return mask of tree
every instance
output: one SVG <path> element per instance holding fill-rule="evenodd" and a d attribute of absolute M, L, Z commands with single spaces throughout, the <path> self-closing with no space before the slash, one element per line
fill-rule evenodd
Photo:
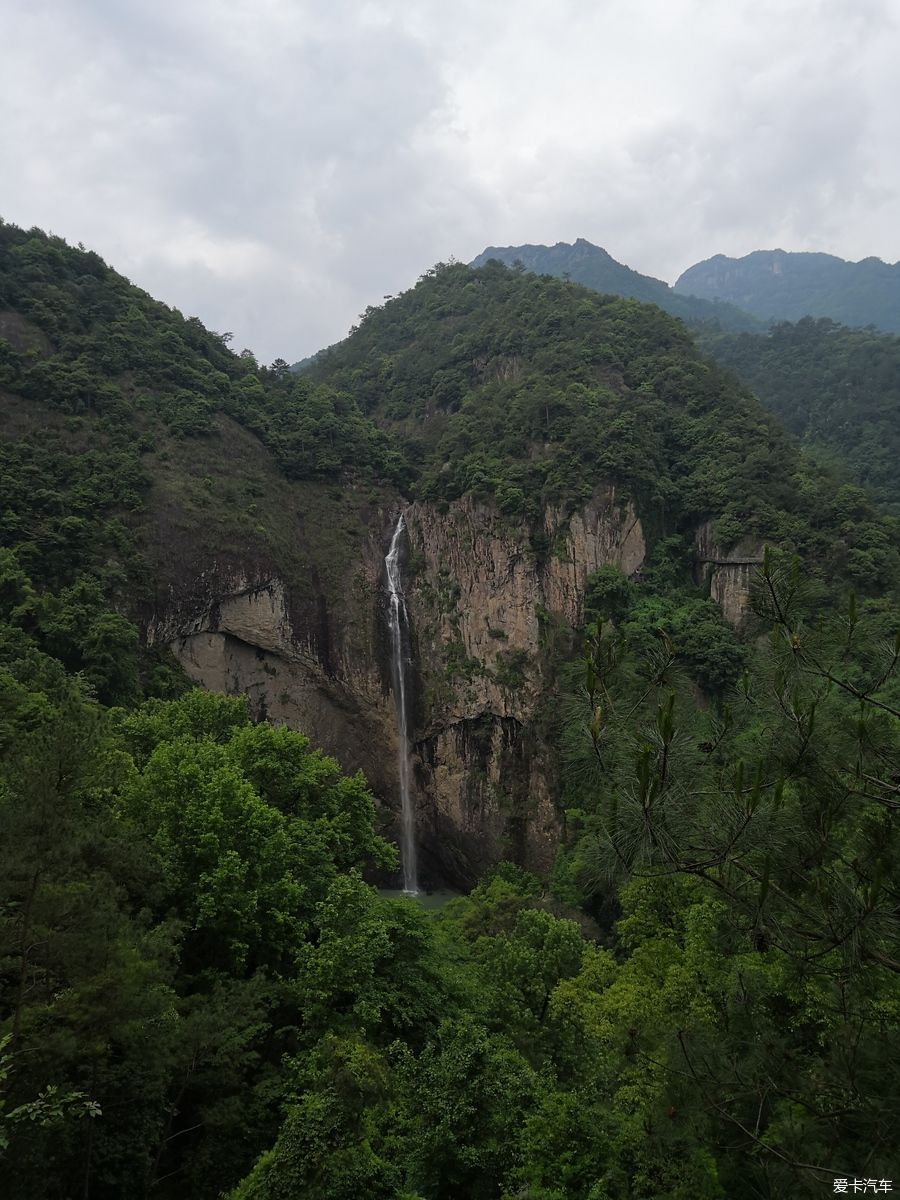
<path fill-rule="evenodd" d="M 669 670 L 651 662 L 637 707 L 646 714 L 623 748 L 610 742 L 620 707 L 636 712 L 631 701 L 614 693 L 624 677 L 598 641 L 588 648 L 593 697 L 604 697 L 587 734 L 607 773 L 599 812 L 585 819 L 579 850 L 582 879 L 593 892 L 630 877 L 655 890 L 680 877 L 699 889 L 695 902 L 716 917 L 708 926 L 706 977 L 713 979 L 719 962 L 742 963 L 727 987 L 726 1013 L 738 994 L 742 1005 L 723 1028 L 682 1026 L 662 1063 L 673 1084 L 693 1092 L 743 1162 L 782 1189 L 790 1185 L 812 1195 L 821 1180 L 848 1167 L 862 1130 L 882 1155 L 889 1143 L 881 1112 L 893 1079 L 875 1076 L 880 1050 L 900 1036 L 892 1011 L 899 989 L 896 955 L 898 883 L 893 854 L 898 806 L 894 788 L 899 712 L 897 677 L 900 640 L 884 637 L 885 618 L 877 605 L 860 610 L 853 596 L 843 614 L 820 610 L 814 622 L 805 608 L 808 588 L 796 565 L 767 552 L 755 596 L 756 612 L 773 627 L 767 654 L 759 656 L 726 707 L 699 719 L 673 689 Z M 764 1052 L 747 1059 L 751 1044 Z M 784 1020 L 797 1032 L 786 1038 Z"/>

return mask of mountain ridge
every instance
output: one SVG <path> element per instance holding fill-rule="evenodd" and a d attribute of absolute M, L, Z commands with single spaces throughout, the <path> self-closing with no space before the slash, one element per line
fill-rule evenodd
<path fill-rule="evenodd" d="M 583 238 L 579 238 L 573 243 L 558 242 L 551 246 L 536 244 L 501 247 L 489 246 L 469 264 L 478 268 L 493 258 L 511 267 L 519 260 L 528 270 L 570 280 L 598 291 L 655 304 L 670 314 L 688 323 L 710 322 L 735 331 L 750 331 L 759 328 L 759 322 L 749 314 L 742 312 L 731 304 L 676 294 L 669 284 L 654 277 L 641 274 L 612 257 L 608 251 Z"/>
<path fill-rule="evenodd" d="M 695 264 L 684 271 L 672 287 L 677 294 L 727 302 L 741 307 L 762 321 L 783 320 L 795 321 L 807 316 L 828 318 L 852 327 L 874 326 L 884 332 L 900 333 L 900 262 L 891 264 L 873 255 L 854 262 L 821 252 L 795 252 L 777 249 L 755 251 L 739 258 L 718 254 Z"/>

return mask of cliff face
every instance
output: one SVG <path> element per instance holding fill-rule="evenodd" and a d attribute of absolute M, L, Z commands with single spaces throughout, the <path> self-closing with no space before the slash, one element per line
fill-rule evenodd
<path fill-rule="evenodd" d="M 392 785 L 390 749 L 393 736 L 392 713 L 383 696 L 374 645 L 357 646 L 340 637 L 329 641 L 327 655 L 322 655 L 320 632 L 307 626 L 293 604 L 290 588 L 279 578 L 250 580 L 237 577 L 229 590 L 180 623 L 165 622 L 148 631 L 153 640 L 165 639 L 191 679 L 205 688 L 233 695 L 247 695 L 254 716 L 302 730 L 315 742 L 339 756 L 346 771 L 363 770 L 378 793 L 389 794 Z"/>
<path fill-rule="evenodd" d="M 253 715 L 297 728 L 338 758 L 346 771 L 363 770 L 377 796 L 390 799 L 395 788 L 395 732 L 386 661 L 385 632 L 381 619 L 383 558 L 382 533 L 391 519 L 386 509 L 359 506 L 350 539 L 337 528 L 326 529 L 318 541 L 304 536 L 303 520 L 297 518 L 290 561 L 269 555 L 253 559 L 228 549 L 185 560 L 145 623 L 148 642 L 168 645 L 190 678 L 198 685 L 229 694 L 247 696 Z"/>
<path fill-rule="evenodd" d="M 631 503 L 620 501 L 611 487 L 600 487 L 588 504 L 570 516 L 549 506 L 537 537 L 524 523 L 504 517 L 495 507 L 466 498 L 441 507 L 418 501 L 407 508 L 402 574 L 410 621 L 410 724 L 421 862 L 425 879 L 468 885 L 490 864 L 508 856 L 541 873 L 549 870 L 561 830 L 557 768 L 545 730 L 554 688 L 548 644 L 581 624 L 587 576 L 606 562 L 616 564 L 629 576 L 641 570 L 646 550 L 641 522 Z M 313 546 L 299 538 L 289 578 L 266 559 L 242 566 L 234 556 L 198 564 L 158 606 L 147 627 L 148 640 L 167 643 L 195 683 L 227 693 L 248 695 L 254 714 L 302 730 L 351 770 L 363 769 L 393 826 L 398 808 L 396 727 L 388 661 L 384 557 L 399 506 L 360 504 L 341 553 L 331 553 L 327 573 L 319 560 L 337 544 L 329 537 Z M 746 613 L 750 577 L 761 548 L 744 544 L 722 553 L 706 524 L 696 534 L 697 570 L 728 619 L 739 625 Z"/>
<path fill-rule="evenodd" d="M 599 489 L 590 503 L 569 519 L 553 507 L 544 512 L 544 556 L 535 553 L 527 526 L 503 518 L 495 508 L 463 498 L 441 513 L 430 505 L 413 504 L 407 513 L 412 569 L 408 596 L 422 686 L 416 753 L 421 794 L 426 797 L 426 843 L 439 848 L 443 861 L 467 880 L 505 854 L 540 872 L 549 869 L 560 830 L 555 763 L 540 730 L 540 711 L 552 688 L 543 645 L 551 625 L 571 628 L 581 622 L 586 576 L 603 563 L 615 563 L 630 575 L 642 565 L 646 549 L 640 522 L 631 504 L 619 504 L 612 489 Z"/>
<path fill-rule="evenodd" d="M 599 489 L 592 501 L 569 519 L 552 507 L 545 514 L 541 555 L 533 548 L 527 526 L 502 517 L 494 507 L 463 499 L 442 512 L 428 503 L 409 506 L 403 576 L 411 622 L 413 764 L 417 787 L 417 824 L 425 876 L 464 884 L 501 857 L 512 857 L 540 871 L 549 867 L 560 830 L 554 761 L 538 730 L 540 710 L 552 685 L 542 651 L 547 628 L 578 625 L 587 575 L 604 562 L 614 562 L 629 574 L 640 568 L 646 551 L 640 522 L 630 504 L 619 504 L 612 489 Z M 200 685 L 232 694 L 247 694 L 255 714 L 302 729 L 351 770 L 363 769 L 388 813 L 396 812 L 396 732 L 388 672 L 383 558 L 396 513 L 385 508 L 369 513 L 343 571 L 331 572 L 326 586 L 310 590 L 309 578 L 322 577 L 311 555 L 303 581 L 290 582 L 262 562 L 243 569 L 234 562 L 207 562 L 169 594 L 146 625 L 149 640 L 168 644 L 190 677 Z"/>
<path fill-rule="evenodd" d="M 756 539 L 745 538 L 725 551 L 714 539 L 711 522 L 706 522 L 698 529 L 695 539 L 695 577 L 698 583 L 707 585 L 711 597 L 720 608 L 726 620 L 735 627 L 741 627 L 749 616 L 751 585 L 754 573 L 763 560 L 763 544 Z"/>
<path fill-rule="evenodd" d="M 587 576 L 603 563 L 615 563 L 629 576 L 641 569 L 646 551 L 641 523 L 631 503 L 620 503 L 611 487 L 600 487 L 585 507 L 569 516 L 561 509 L 547 508 L 539 538 L 522 522 L 505 517 L 494 506 L 463 499 L 449 505 L 413 504 L 407 509 L 402 571 L 410 622 L 412 755 L 421 864 L 426 880 L 467 884 L 498 859 L 508 857 L 541 872 L 550 868 L 560 831 L 558 769 L 544 729 L 554 690 L 548 642 L 581 624 Z M 294 559 L 286 572 L 269 559 L 245 560 L 230 554 L 195 563 L 162 598 L 148 622 L 148 639 L 169 645 L 194 683 L 249 699 L 254 714 L 304 731 L 351 770 L 364 770 L 390 824 L 397 823 L 396 724 L 390 679 L 385 613 L 384 558 L 398 509 L 384 500 L 378 507 L 361 504 L 352 521 L 344 520 L 344 550 L 330 556 L 328 573 L 319 561 L 332 542 L 304 540 L 300 520 Z M 707 523 L 696 534 L 697 577 L 708 577 L 710 593 L 734 625 L 745 619 L 751 575 L 762 548 L 748 543 L 721 552 Z"/>

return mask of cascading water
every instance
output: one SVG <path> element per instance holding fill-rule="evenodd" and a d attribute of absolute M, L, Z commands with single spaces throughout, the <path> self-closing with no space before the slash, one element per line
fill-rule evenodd
<path fill-rule="evenodd" d="M 404 623 L 408 626 L 408 616 L 403 596 L 399 557 L 401 537 L 406 527 L 402 512 L 398 519 L 385 560 L 389 598 L 388 619 L 391 648 L 391 673 L 397 720 L 398 748 L 398 766 L 401 806 L 401 856 L 404 892 L 411 895 L 418 894 L 415 831 L 415 816 L 410 784 L 410 767 L 408 743 L 406 684 L 406 658 L 404 653 L 403 634 Z"/>

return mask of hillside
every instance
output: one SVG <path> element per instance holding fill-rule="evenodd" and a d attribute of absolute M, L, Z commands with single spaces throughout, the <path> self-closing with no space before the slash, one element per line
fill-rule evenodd
<path fill-rule="evenodd" d="M 805 318 L 796 323 L 779 322 L 768 333 L 735 335 L 723 332 L 700 335 L 700 344 L 717 362 L 735 372 L 809 452 L 845 471 L 887 510 L 900 515 L 900 339 L 889 335 L 851 329 L 826 319 Z"/>
<path fill-rule="evenodd" d="M 878 501 L 896 513 L 898 493 L 896 430 L 900 371 L 894 339 L 835 325 L 823 318 L 817 323 L 805 318 L 793 327 L 783 322 L 772 332 L 758 327 L 762 322 L 742 321 L 742 312 L 712 296 L 717 312 L 709 311 L 710 301 L 675 292 L 662 282 L 639 274 L 616 262 L 604 251 L 581 239 L 572 245 L 489 248 L 475 260 L 476 265 L 494 258 L 511 265 L 518 260 L 529 270 L 575 281 L 600 292 L 635 298 L 659 306 L 689 324 L 703 351 L 734 373 L 820 462 L 829 461 L 837 472 L 866 487 Z M 757 315 L 767 315 L 764 305 Z"/>
<path fill-rule="evenodd" d="M 736 305 L 764 321 L 777 320 L 797 321 L 805 316 L 825 317 L 852 327 L 874 326 L 883 331 L 900 333 L 900 263 L 890 264 L 873 257 L 857 262 L 849 262 L 828 254 L 777 251 L 757 251 L 738 259 L 718 255 L 688 268 L 673 285 L 676 294 Z"/>
<path fill-rule="evenodd" d="M 683 326 L 649 306 L 593 292 L 560 280 L 518 273 L 496 264 L 473 270 L 458 264 L 434 268 L 409 293 L 369 312 L 358 331 L 320 356 L 307 378 L 352 396 L 355 406 L 388 432 L 414 469 L 410 494 L 433 503 L 450 503 L 465 497 L 494 500 L 501 512 L 532 522 L 549 503 L 561 503 L 570 511 L 589 498 L 600 481 L 610 481 L 637 504 L 649 529 L 689 536 L 704 520 L 715 519 L 725 546 L 751 534 L 806 552 L 812 569 L 843 572 L 850 559 L 826 531 L 828 506 L 838 484 L 826 473 L 809 478 L 806 465 L 781 427 L 737 381 L 702 355 Z M 875 552 L 871 581 L 890 579 L 877 567 Z"/>
<path fill-rule="evenodd" d="M 220 336 L 148 297 L 90 252 L 76 251 L 59 239 L 5 225 L 0 226 L 0 385 L 4 390 L 4 446 L 13 539 L 42 583 L 60 585 L 87 568 L 102 575 L 106 565 L 121 569 L 143 539 L 154 537 L 152 524 L 169 505 L 163 495 L 170 483 L 212 536 L 221 522 L 223 540 L 271 552 L 279 536 L 277 509 L 260 513 L 252 502 L 253 457 L 264 460 L 266 474 L 293 481 L 321 482 L 336 479 L 350 462 L 356 478 L 394 480 L 401 467 L 385 436 L 343 399 L 291 377 L 284 362 L 260 370 L 249 351 L 236 356 Z M 232 478 L 241 466 L 211 449 L 218 438 L 254 445 L 244 480 Z M 192 456 L 210 461 L 215 479 L 187 466 Z M 31 482 L 39 472 L 47 490 L 35 497 Z"/>
<path fill-rule="evenodd" d="M 752 330 L 759 324 L 747 313 L 741 311 L 732 304 L 678 294 L 665 282 L 639 273 L 613 259 L 606 251 L 582 238 L 571 244 L 561 242 L 552 246 L 528 245 L 505 247 L 488 247 L 472 261 L 472 266 L 483 266 L 493 258 L 510 266 L 519 261 L 528 271 L 566 279 L 597 291 L 654 304 L 689 324 L 711 322 L 725 329 L 738 330 Z"/>
<path fill-rule="evenodd" d="M 62 239 L 0 225 L 0 1106 L 0 1166 L 13 1200 L 115 1199 L 348 1200 L 752 1200 L 761 1195 L 813 1198 L 850 1163 L 895 1178 L 893 1105 L 900 1052 L 897 955 L 898 523 L 827 467 L 810 463 L 770 413 L 661 309 L 501 266 L 438 265 L 295 376 L 282 360 L 265 368 Z M 397 878 L 399 756 L 409 762 L 422 881 L 465 891 L 439 911 L 374 889 Z M 409 690 L 401 738 L 384 554 L 395 540 L 402 603 L 397 652 Z"/>
<path fill-rule="evenodd" d="M 220 337 L 147 296 L 93 255 L 39 232 L 0 226 L 0 395 L 0 465 L 3 481 L 3 544 L 12 572 L 40 595 L 43 613 L 24 622 L 36 644 L 86 679 L 103 703 L 132 703 L 147 695 L 174 695 L 193 678 L 249 695 L 254 716 L 270 715 L 327 741 L 351 770 L 362 766 L 386 799 L 394 789 L 392 765 L 366 752 L 367 738 L 346 737 L 329 704 L 346 709 L 346 697 L 334 678 L 340 661 L 369 662 L 367 684 L 356 689 L 371 721 L 390 720 L 378 664 L 372 614 L 377 605 L 382 531 L 400 502 L 395 483 L 405 472 L 386 435 L 357 411 L 349 398 L 292 376 L 284 362 L 261 369 L 249 354 L 234 355 Z M 280 639 L 270 611 L 276 599 L 286 610 L 283 627 L 303 631 Z"/>
<path fill-rule="evenodd" d="M 250 694 L 254 711 L 305 728 L 351 767 L 363 766 L 390 816 L 395 799 L 392 763 L 374 748 L 393 733 L 379 611 L 384 544 L 399 507 L 409 506 L 411 605 L 419 639 L 416 730 L 431 831 L 425 838 L 435 876 L 468 883 L 507 846 L 526 864 L 547 869 L 560 828 L 554 802 L 560 786 L 545 732 L 532 736 L 555 670 L 544 657 L 550 618 L 565 634 L 583 618 L 590 574 L 607 560 L 644 579 L 647 589 L 694 596 L 688 608 L 672 599 L 668 617 L 696 645 L 691 670 L 707 684 L 733 677 L 733 639 L 702 604 L 699 579 L 732 623 L 746 617 L 749 575 L 766 539 L 803 555 L 810 575 L 878 594 L 896 580 L 896 530 L 838 476 L 809 465 L 753 397 L 698 352 L 683 327 L 651 307 L 501 267 L 438 266 L 403 296 L 369 312 L 347 341 L 319 355 L 299 378 L 281 362 L 264 369 L 200 325 L 153 301 L 91 254 L 39 233 L 3 226 L 0 271 L 4 542 L 49 606 L 39 638 L 70 670 L 83 672 L 103 702 L 124 702 L 182 686 L 183 678 Z M 485 746 L 500 728 L 521 757 L 504 810 L 483 778 L 485 764 L 499 772 L 503 755 Z M 515 573 L 520 624 L 504 636 L 506 571 Z M 487 804 L 489 832 L 473 829 L 452 796 L 466 790 L 465 813 Z M 539 812 L 526 812 L 528 797 L 541 796 Z"/>

